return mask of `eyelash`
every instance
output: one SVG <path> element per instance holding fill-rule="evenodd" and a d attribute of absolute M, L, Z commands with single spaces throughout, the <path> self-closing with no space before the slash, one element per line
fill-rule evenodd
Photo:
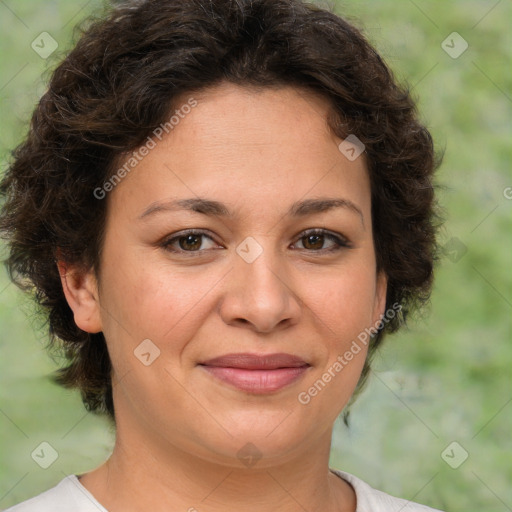
<path fill-rule="evenodd" d="M 303 249 L 297 249 L 300 250 L 304 250 L 313 253 L 319 253 L 323 254 L 335 252 L 344 249 L 348 249 L 352 247 L 349 241 L 344 237 L 335 235 L 324 229 L 315 228 L 303 231 L 297 239 L 298 242 L 303 238 L 313 235 L 322 235 L 335 244 L 332 248 L 328 249 L 313 250 Z M 198 236 L 204 236 L 214 241 L 212 237 L 208 235 L 205 231 L 191 229 L 182 232 L 163 241 L 160 245 L 162 248 L 170 252 L 190 256 L 195 256 L 204 252 L 206 250 L 186 251 L 182 249 L 177 250 L 170 247 L 174 242 L 191 235 Z"/>

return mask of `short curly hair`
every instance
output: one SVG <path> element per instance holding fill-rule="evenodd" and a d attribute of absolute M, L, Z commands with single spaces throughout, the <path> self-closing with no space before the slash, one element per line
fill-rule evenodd
<path fill-rule="evenodd" d="M 429 300 L 436 252 L 436 206 L 432 176 L 439 163 L 430 133 L 420 122 L 409 88 L 398 84 L 385 63 L 357 28 L 332 12 L 298 0 L 144 0 L 107 8 L 102 17 L 89 19 L 76 45 L 52 73 L 49 86 L 34 111 L 27 136 L 13 152 L 10 164 L 0 184 L 3 206 L 0 218 L 0 233 L 8 242 L 9 253 L 5 262 L 11 279 L 24 290 L 31 292 L 49 326 L 50 346 L 63 348 L 67 363 L 58 370 L 54 380 L 67 387 L 79 389 L 87 410 L 105 414 L 115 421 L 111 379 L 112 369 L 103 333 L 90 334 L 77 327 L 63 292 L 56 259 L 94 270 L 99 279 L 107 201 L 101 201 L 93 191 L 111 178 L 120 159 L 141 146 L 154 129 L 166 121 L 179 96 L 227 82 L 243 86 L 273 87 L 289 85 L 311 91 L 329 100 L 328 126 L 341 139 L 352 133 L 364 143 L 371 188 L 372 219 L 377 268 L 388 276 L 386 308 L 399 303 L 401 313 L 385 323 L 371 339 L 368 356 L 354 395 L 360 390 L 368 374 L 371 357 L 387 332 L 397 331 L 410 313 Z"/>

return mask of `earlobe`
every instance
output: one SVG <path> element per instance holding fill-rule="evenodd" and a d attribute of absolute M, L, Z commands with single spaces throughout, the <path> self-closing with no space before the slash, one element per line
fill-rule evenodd
<path fill-rule="evenodd" d="M 57 260 L 57 265 L 61 280 L 63 291 L 67 301 L 74 314 L 74 319 L 77 326 L 84 331 L 91 333 L 97 333 L 102 331 L 98 290 L 96 278 L 92 270 L 86 271 L 80 269 L 61 260 Z"/>

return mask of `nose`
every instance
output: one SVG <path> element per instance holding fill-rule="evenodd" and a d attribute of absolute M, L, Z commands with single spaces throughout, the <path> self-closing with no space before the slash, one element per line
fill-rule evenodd
<path fill-rule="evenodd" d="M 242 253 L 234 255 L 234 267 L 229 274 L 220 310 L 221 317 L 226 324 L 250 328 L 259 333 L 269 333 L 277 329 L 285 328 L 297 323 L 301 314 L 301 300 L 294 291 L 295 286 L 286 270 L 286 262 L 280 261 L 278 256 L 268 247 L 264 248 L 260 240 L 261 252 L 256 259 L 244 258 Z"/>

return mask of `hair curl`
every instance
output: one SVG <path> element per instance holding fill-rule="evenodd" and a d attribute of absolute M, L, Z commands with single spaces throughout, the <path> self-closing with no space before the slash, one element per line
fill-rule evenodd
<path fill-rule="evenodd" d="M 62 346 L 68 363 L 57 372 L 56 380 L 64 386 L 79 389 L 87 410 L 106 414 L 115 422 L 111 380 L 111 365 L 103 333 L 91 334 L 78 329 L 64 295 L 56 263 L 57 258 L 91 269 L 99 276 L 107 201 L 98 200 L 92 192 L 112 176 L 119 158 L 140 147 L 153 130 L 165 121 L 179 95 L 211 87 L 225 81 L 240 85 L 267 86 L 291 85 L 314 91 L 330 101 L 329 126 L 341 138 L 353 133 L 364 143 L 371 184 L 372 216 L 377 269 L 384 271 L 388 279 L 386 306 L 401 304 L 401 314 L 387 322 L 371 340 L 368 357 L 356 391 L 360 390 L 367 377 L 371 357 L 386 333 L 396 331 L 410 313 L 428 300 L 431 291 L 433 264 L 436 257 L 436 214 L 432 176 L 438 164 L 429 132 L 420 122 L 408 89 L 397 84 L 387 66 L 359 30 L 335 14 L 297 0 L 145 0 L 109 8 L 100 19 L 91 19 L 76 45 L 53 72 L 48 89 L 36 106 L 26 138 L 12 153 L 12 161 L 0 184 L 0 196 L 4 202 L 0 220 L 0 234 L 8 241 L 9 253 L 5 262 L 11 279 L 21 288 L 32 293 L 49 325 L 50 346 Z"/>

